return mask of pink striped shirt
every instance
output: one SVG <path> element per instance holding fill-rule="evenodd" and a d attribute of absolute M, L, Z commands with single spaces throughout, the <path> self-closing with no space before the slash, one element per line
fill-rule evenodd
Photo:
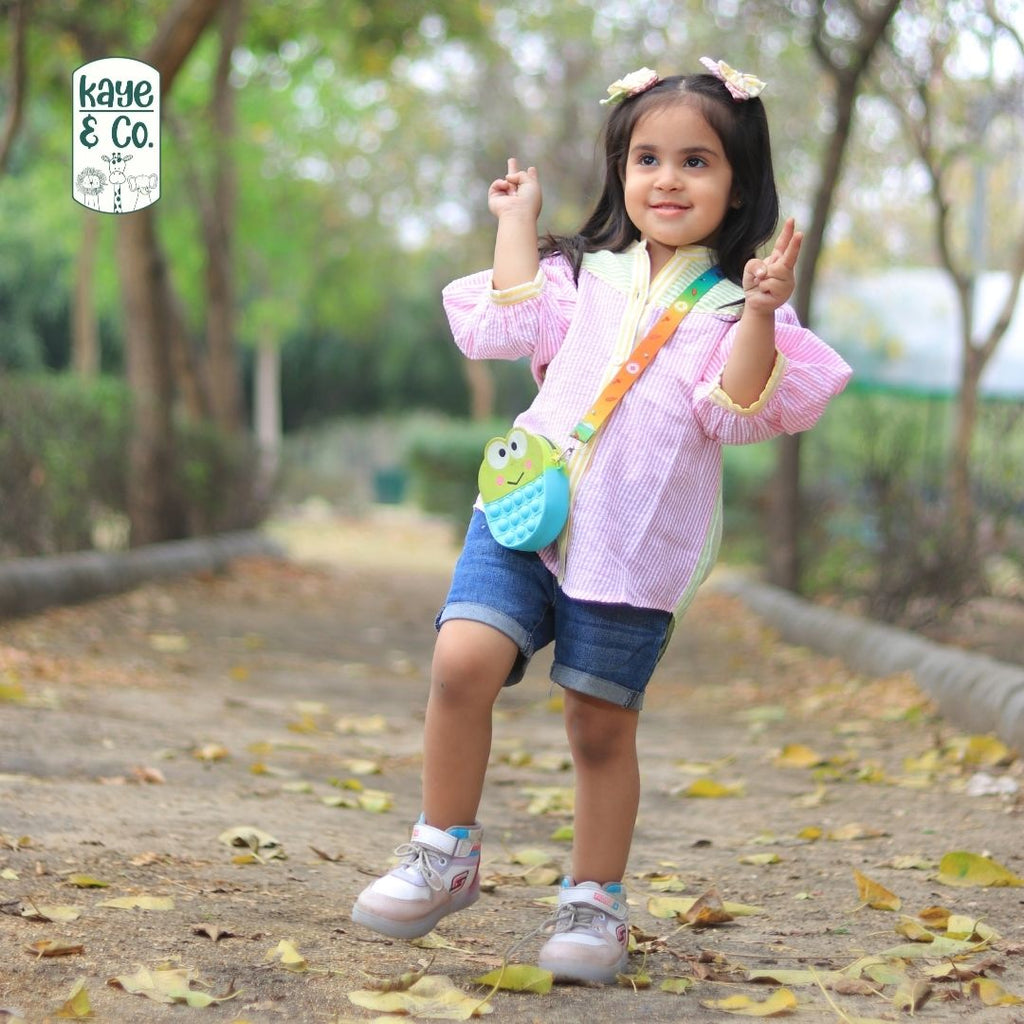
<path fill-rule="evenodd" d="M 695 277 L 710 265 L 710 251 L 700 245 L 680 249 L 652 282 L 645 244 L 640 241 L 622 253 L 601 252 L 585 255 L 577 287 L 568 262 L 559 255 L 544 259 L 534 282 L 504 291 L 493 291 L 489 269 L 452 282 L 443 290 L 443 301 L 456 344 L 467 357 L 478 359 L 528 358 L 540 391 L 516 424 L 574 452 L 570 460 L 571 514 L 560 539 L 539 554 L 569 595 L 577 599 L 682 612 L 713 565 L 722 532 L 722 445 L 751 443 L 808 429 L 818 420 L 829 400 L 843 390 L 852 370 L 830 347 L 800 325 L 788 305 L 776 311 L 776 367 L 761 397 L 747 409 L 734 404 L 720 386 L 721 374 L 735 337 L 738 307 L 726 305 L 743 297 L 740 288 L 724 280 L 693 308 L 594 438 L 583 446 L 569 438 L 574 427 L 644 334 Z"/>

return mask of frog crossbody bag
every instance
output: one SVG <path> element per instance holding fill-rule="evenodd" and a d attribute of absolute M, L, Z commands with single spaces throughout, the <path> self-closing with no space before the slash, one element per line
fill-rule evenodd
<path fill-rule="evenodd" d="M 536 551 L 552 543 L 563 529 L 568 518 L 570 494 L 567 456 L 546 438 L 516 427 L 505 437 L 494 438 L 487 443 L 478 475 L 478 484 L 488 527 L 497 543 L 514 550 Z M 571 436 L 583 445 L 589 441 L 667 341 L 683 318 L 709 290 L 723 279 L 722 271 L 716 266 L 702 273 L 666 311 L 634 349 L 618 372 L 602 391 L 589 411 L 573 430 Z"/>

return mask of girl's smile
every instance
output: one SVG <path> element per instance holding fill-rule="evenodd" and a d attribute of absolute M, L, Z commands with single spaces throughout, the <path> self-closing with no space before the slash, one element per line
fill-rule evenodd
<path fill-rule="evenodd" d="M 679 247 L 694 244 L 713 246 L 720 226 L 728 211 L 732 197 L 732 171 L 719 138 L 695 104 L 683 102 L 653 110 L 637 122 L 630 142 L 624 182 L 624 195 L 627 214 L 647 242 L 653 277 Z"/>

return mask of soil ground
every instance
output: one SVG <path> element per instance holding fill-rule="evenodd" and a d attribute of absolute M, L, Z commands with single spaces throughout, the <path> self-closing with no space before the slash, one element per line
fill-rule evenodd
<path fill-rule="evenodd" d="M 184 1021 L 323 1024 L 381 1017 L 350 1002 L 349 992 L 422 966 L 472 992 L 474 978 L 500 965 L 507 947 L 544 921 L 554 887 L 516 861 L 527 848 L 543 850 L 556 873 L 568 864 L 568 844 L 552 836 L 571 820 L 559 802 L 572 784 L 556 691 L 546 679 L 550 656 L 539 655 L 523 683 L 501 695 L 484 807 L 486 892 L 472 908 L 440 923 L 431 949 L 385 939 L 349 922 L 353 897 L 381 870 L 419 812 L 419 746 L 436 614 L 456 551 L 446 528 L 398 515 L 370 521 L 297 524 L 286 530 L 292 559 L 240 561 L 223 575 L 199 576 L 0 625 L 0 1020 L 55 1021 L 77 980 L 82 980 L 95 1020 L 132 1024 Z M 724 1021 L 731 1015 L 703 1003 L 738 994 L 761 1002 L 780 986 L 750 981 L 749 971 L 815 968 L 824 984 L 790 986 L 798 1004 L 789 1015 L 806 1021 L 903 1020 L 894 978 L 830 988 L 826 974 L 907 941 L 894 928 L 932 905 L 985 922 L 998 936 L 965 960 L 1007 991 L 1024 997 L 1024 888 L 956 887 L 937 878 L 937 862 L 951 850 L 988 854 L 1018 876 L 1024 873 L 1020 761 L 965 742 L 954 723 L 940 720 L 908 677 L 858 678 L 840 663 L 782 643 L 739 603 L 706 588 L 678 630 L 648 694 L 640 731 L 643 795 L 627 883 L 637 948 L 629 970 L 643 976 L 617 987 L 558 986 L 547 995 L 497 992 L 490 1001 L 495 1022 Z M 915 1021 L 1023 1024 L 1024 1003 L 985 1006 L 969 980 L 935 982 Z M 194 970 L 193 988 L 233 999 L 203 1008 L 160 1004 L 108 981 L 164 965 Z M 652 914 L 652 896 L 700 896 L 710 890 L 761 912 L 701 930 Z M 237 864 L 246 854 L 219 838 L 244 825 L 277 838 L 284 856 Z M 900 912 L 871 909 L 859 899 L 855 870 L 902 898 Z M 117 909 L 103 903 L 132 896 L 172 897 L 172 910 Z M 979 769 L 1019 792 L 1013 795 L 967 795 Z M 33 908 L 71 905 L 81 914 L 67 924 L 29 918 Z M 890 961 L 917 981 L 943 957 Z M 685 794 L 702 777 L 721 783 L 730 795 L 700 798 Z M 309 968 L 289 971 L 274 951 L 291 941 Z M 81 951 L 40 958 L 29 947 L 49 939 Z M 694 980 L 682 996 L 659 990 L 668 977 Z M 814 750 L 816 766 L 798 766 L 798 743 Z M 541 942 L 534 938 L 517 955 L 527 964 Z M 107 885 L 81 888 L 81 874 Z"/>

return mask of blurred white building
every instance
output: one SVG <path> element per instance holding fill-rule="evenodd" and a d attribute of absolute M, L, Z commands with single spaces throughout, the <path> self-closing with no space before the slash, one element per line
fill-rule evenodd
<path fill-rule="evenodd" d="M 955 292 L 947 274 L 934 268 L 892 269 L 877 274 L 841 279 L 822 279 L 815 298 L 813 329 L 851 363 L 856 373 L 850 386 L 917 392 L 929 395 L 952 395 L 958 391 L 961 365 L 960 314 Z M 985 397 L 1024 400 L 1024 292 L 1023 288 L 1011 324 L 982 375 L 981 392 Z M 975 338 L 986 334 L 998 315 L 1010 286 L 1009 273 L 991 272 L 980 276 L 975 306 Z"/>

